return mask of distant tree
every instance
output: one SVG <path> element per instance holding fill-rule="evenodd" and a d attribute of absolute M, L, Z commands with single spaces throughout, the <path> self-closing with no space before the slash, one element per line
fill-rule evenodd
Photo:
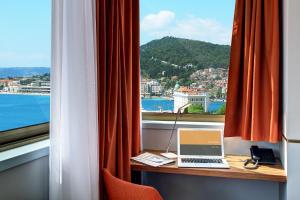
<path fill-rule="evenodd" d="M 174 80 L 166 79 L 165 85 L 165 89 L 171 89 L 169 88 L 173 89 L 176 83 L 176 81 Z"/>
<path fill-rule="evenodd" d="M 184 114 L 188 114 L 189 112 L 188 113 L 188 108 L 189 107 L 185 108 L 183 112 Z"/>
<path fill-rule="evenodd" d="M 158 40 L 154 40 L 140 47 L 140 61 L 141 69 L 143 77 L 147 76 L 150 78 L 160 79 L 162 76 L 172 78 L 170 77 L 174 76 L 178 76 L 178 79 L 189 79 L 189 76 L 196 71 L 205 67 L 211 67 L 216 68 L 223 67 L 227 68 L 229 60 L 230 49 L 230 45 L 219 45 L 200 41 L 176 38 L 174 37 L 165 37 Z M 188 64 L 191 64 L 196 67 L 182 68 Z M 162 61 L 166 61 L 168 63 L 162 63 Z M 173 64 L 178 65 L 175 67 Z M 162 75 L 162 71 L 164 74 Z"/>
<path fill-rule="evenodd" d="M 226 110 L 226 104 L 224 103 L 215 113 L 215 114 L 220 115 L 224 115 Z"/>
<path fill-rule="evenodd" d="M 35 79 L 23 79 L 25 80 L 20 80 L 20 84 L 23 85 L 27 85 L 31 84 L 34 80 Z"/>
<path fill-rule="evenodd" d="M 214 84 L 212 83 L 210 83 L 207 85 L 207 89 L 213 89 L 214 88 Z"/>
<path fill-rule="evenodd" d="M 194 104 L 190 105 L 187 109 L 188 113 L 204 113 L 204 109 L 202 105 L 203 104 Z"/>
<path fill-rule="evenodd" d="M 216 75 L 215 80 L 222 80 L 222 77 L 218 76 L 217 77 Z"/>
<path fill-rule="evenodd" d="M 179 85 L 184 86 L 191 86 L 189 85 L 193 82 L 187 78 L 183 78 L 179 80 Z"/>
<path fill-rule="evenodd" d="M 222 88 L 220 86 L 217 90 L 216 98 L 217 97 L 218 98 L 222 98 Z"/>

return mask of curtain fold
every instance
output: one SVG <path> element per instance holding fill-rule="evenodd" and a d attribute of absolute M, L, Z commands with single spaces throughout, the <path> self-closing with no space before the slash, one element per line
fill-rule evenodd
<path fill-rule="evenodd" d="M 121 179 L 129 181 L 131 177 L 130 170 L 130 157 L 140 152 L 140 75 L 139 52 L 139 0 L 96 0 L 96 7 L 97 56 L 98 68 L 98 115 L 100 152 L 99 156 L 100 178 L 100 199 L 103 198 L 103 181 L 102 172 L 103 168 L 107 168 L 112 174 Z"/>
<path fill-rule="evenodd" d="M 250 1 L 246 0 L 236 0 L 232 39 L 229 73 L 224 135 L 228 137 L 233 136 L 239 136 L 246 140 L 257 141 L 278 142 L 281 138 L 281 74 L 280 51 L 281 47 L 280 34 L 280 0 L 267 0 L 263 1 L 257 0 Z"/>
<path fill-rule="evenodd" d="M 98 141 L 97 100 L 97 85 L 95 49 L 95 4 L 94 0 L 83 0 L 79 1 L 69 0 L 52 0 L 52 54 L 51 77 L 51 108 L 50 131 L 50 163 L 49 200 L 81 200 L 85 199 L 94 200 L 98 199 L 99 181 Z"/>

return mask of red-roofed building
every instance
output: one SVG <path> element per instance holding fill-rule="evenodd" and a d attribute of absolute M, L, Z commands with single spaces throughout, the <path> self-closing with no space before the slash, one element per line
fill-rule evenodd
<path fill-rule="evenodd" d="M 208 110 L 209 102 L 209 95 L 207 94 L 203 88 L 193 88 L 182 86 L 175 91 L 174 92 L 174 112 L 177 112 L 179 108 L 183 106 L 188 103 L 195 104 L 201 104 L 203 107 L 205 112 L 209 111 Z"/>

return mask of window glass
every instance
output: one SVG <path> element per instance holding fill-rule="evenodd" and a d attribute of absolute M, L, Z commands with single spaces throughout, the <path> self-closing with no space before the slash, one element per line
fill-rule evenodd
<path fill-rule="evenodd" d="M 0 131 L 8 130 L 42 123 L 49 122 L 50 105 L 50 74 L 51 40 L 51 0 L 28 0 L 24 1 L 16 0 L 1 0 L 0 5 L 0 84 Z"/>
<path fill-rule="evenodd" d="M 235 0 L 145 0 L 141 0 L 140 15 L 141 22 L 140 27 L 141 83 L 141 93 L 142 109 L 143 113 L 151 112 L 162 113 L 176 113 L 179 108 L 188 103 L 192 104 L 185 111 L 185 113 L 203 114 L 210 115 L 221 115 L 225 113 L 230 47 Z"/>

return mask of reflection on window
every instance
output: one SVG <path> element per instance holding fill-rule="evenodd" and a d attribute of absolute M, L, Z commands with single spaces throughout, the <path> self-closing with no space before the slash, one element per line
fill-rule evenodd
<path fill-rule="evenodd" d="M 8 130 L 42 123 L 49 122 L 50 108 L 50 79 L 51 35 L 51 0 L 44 0 L 40 1 L 32 0 L 21 1 L 17 0 L 4 0 L 0 2 L 0 59 L 0 131 Z"/>
<path fill-rule="evenodd" d="M 190 0 L 183 1 L 179 0 L 167 1 L 155 0 L 149 1 L 145 0 L 141 0 L 141 44 L 140 48 L 141 58 L 141 70 L 142 74 L 141 85 L 142 112 L 177 112 L 178 108 L 190 102 L 190 107 L 185 109 L 184 113 L 217 114 L 225 114 L 227 86 L 231 33 L 234 9 L 234 0 L 226 1 L 212 0 L 208 1 Z"/>

